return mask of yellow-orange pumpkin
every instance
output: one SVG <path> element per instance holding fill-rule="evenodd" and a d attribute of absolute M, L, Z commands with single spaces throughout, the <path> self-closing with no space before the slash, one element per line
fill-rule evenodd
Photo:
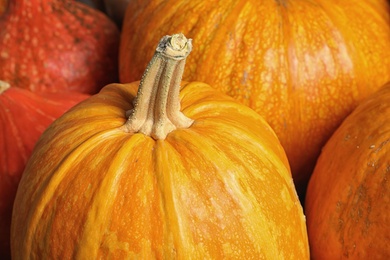
<path fill-rule="evenodd" d="M 390 79 L 390 31 L 389 6 L 386 0 L 361 0 L 352 2 L 348 0 L 323 0 L 303 1 L 281 0 L 228 0 L 222 1 L 184 0 L 131 0 L 129 4 L 123 25 L 120 52 L 120 82 L 131 82 L 140 77 L 154 50 L 153 42 L 157 41 L 162 35 L 182 32 L 192 38 L 197 45 L 187 63 L 187 69 L 182 78 L 186 81 L 198 80 L 205 82 L 244 103 L 263 115 L 277 134 L 288 156 L 295 182 L 304 190 L 321 148 L 342 120 L 356 105 L 363 98 L 373 92 Z"/>
<path fill-rule="evenodd" d="M 14 206 L 11 240 L 13 259 L 184 259 L 308 259 L 309 255 L 305 220 L 293 183 L 286 156 L 273 130 L 256 112 L 203 83 L 196 82 L 180 84 L 185 58 L 191 48 L 191 42 L 180 34 L 162 39 L 143 77 L 137 94 L 138 83 L 108 85 L 99 93 L 76 106 L 53 123 L 41 137 L 26 168 L 19 186 Z"/>
<path fill-rule="evenodd" d="M 345 120 L 332 136 L 324 148 L 309 183 L 306 200 L 306 210 L 310 243 L 313 259 L 390 259 L 390 119 L 390 82 L 359 105 Z"/>

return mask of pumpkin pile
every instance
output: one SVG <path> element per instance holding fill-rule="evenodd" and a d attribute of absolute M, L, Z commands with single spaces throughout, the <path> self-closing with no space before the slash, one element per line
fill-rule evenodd
<path fill-rule="evenodd" d="M 0 80 L 0 120 L 1 124 L 0 137 L 0 201 L 0 246 L 1 256 L 8 254 L 10 244 L 9 240 L 12 208 L 19 181 L 25 166 L 30 156 L 35 144 L 42 133 L 50 124 L 67 110 L 74 105 L 88 97 L 88 95 L 77 92 L 55 93 L 37 93 L 21 88 L 13 87 L 6 82 Z"/>
<path fill-rule="evenodd" d="M 0 259 L 10 259 L 10 230 L 12 210 L 18 184 L 26 164 L 39 137 L 49 125 L 71 107 L 98 91 L 106 84 L 118 79 L 118 57 L 119 31 L 115 24 L 103 14 L 89 7 L 77 2 L 62 0 L 0 0 L 0 162 Z"/>
<path fill-rule="evenodd" d="M 303 259 L 390 258 L 389 217 L 390 188 L 388 182 L 390 159 L 389 134 L 390 86 L 390 2 L 386 0 L 362 0 L 352 4 L 345 0 L 290 1 L 286 0 L 228 0 L 219 2 L 194 0 L 0 0 L 0 167 L 0 259 L 44 259 Z"/>

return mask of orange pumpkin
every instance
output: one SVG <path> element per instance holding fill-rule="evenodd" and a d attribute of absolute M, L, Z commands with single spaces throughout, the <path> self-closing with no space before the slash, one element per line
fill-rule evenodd
<path fill-rule="evenodd" d="M 205 82 L 231 96 L 260 113 L 274 129 L 287 153 L 295 182 L 304 189 L 322 147 L 342 120 L 356 105 L 363 98 L 373 92 L 390 79 L 390 29 L 389 6 L 386 0 L 363 0 L 356 2 L 341 0 L 290 1 L 286 0 L 228 0 L 219 2 L 195 0 L 133 0 L 128 3 L 127 11 L 123 25 L 120 52 L 120 82 L 130 82 L 139 78 L 154 50 L 153 43 L 162 35 L 182 32 L 192 38 L 198 44 L 188 62 L 188 67 L 183 77 L 184 81 L 198 80 Z"/>
<path fill-rule="evenodd" d="M 305 219 L 293 183 L 286 156 L 273 130 L 256 112 L 201 82 L 184 83 L 180 86 L 185 59 L 191 49 L 191 42 L 181 34 L 162 39 L 140 83 L 108 85 L 99 93 L 76 106 L 53 123 L 39 140 L 21 180 L 15 201 L 11 235 L 12 254 L 14 259 L 36 258 L 41 259 L 126 259 L 130 258 L 149 259 L 184 259 L 190 257 L 198 259 L 250 259 L 275 258 L 308 259 L 309 255 Z"/>
<path fill-rule="evenodd" d="M 18 184 L 28 159 L 31 154 L 35 144 L 42 133 L 51 123 L 71 107 L 88 97 L 88 95 L 79 93 L 45 93 L 37 94 L 25 89 L 13 87 L 6 82 L 0 80 L 0 259 L 5 260 L 10 258 L 10 232 L 12 209 Z"/>
<path fill-rule="evenodd" d="M 390 259 L 390 179 L 390 82 L 359 105 L 345 120 L 329 140 L 323 150 L 314 171 L 308 186 L 305 211 L 307 215 L 308 229 L 313 259 Z"/>

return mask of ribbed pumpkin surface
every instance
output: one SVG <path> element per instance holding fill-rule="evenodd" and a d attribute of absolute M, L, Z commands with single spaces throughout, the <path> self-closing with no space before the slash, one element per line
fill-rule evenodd
<path fill-rule="evenodd" d="M 170 133 L 165 140 L 156 141 L 150 137 L 139 133 L 126 133 L 121 128 L 126 121 L 125 112 L 132 107 L 131 102 L 136 94 L 138 83 L 125 85 L 113 84 L 106 87 L 98 94 L 77 106 L 53 123 L 41 138 L 30 160 L 19 187 L 14 209 L 12 232 L 13 258 L 18 259 L 28 258 L 37 259 L 126 259 L 126 257 L 142 259 L 220 259 L 224 258 L 257 259 L 309 259 L 305 219 L 294 188 L 285 153 L 271 128 L 256 112 L 201 83 L 189 83 L 181 90 L 182 110 L 185 115 L 195 120 L 192 126 L 186 129 L 177 129 Z"/>
<path fill-rule="evenodd" d="M 263 115 L 274 129 L 287 153 L 295 182 L 305 188 L 305 183 L 311 172 L 321 148 L 334 130 L 361 99 L 373 92 L 390 79 L 390 31 L 389 4 L 384 0 L 362 1 L 330 0 L 298 1 L 286 0 L 231 0 L 219 1 L 185 0 L 135 0 L 129 2 L 122 32 L 120 55 L 120 81 L 126 83 L 139 79 L 154 50 L 154 42 L 164 35 L 181 32 L 193 40 L 195 47 L 187 62 L 187 68 L 184 74 L 184 80 L 197 80 L 205 82 L 244 103 Z"/>

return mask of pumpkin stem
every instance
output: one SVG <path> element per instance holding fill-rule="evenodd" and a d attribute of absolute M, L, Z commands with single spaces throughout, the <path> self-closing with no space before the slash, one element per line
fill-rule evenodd
<path fill-rule="evenodd" d="M 0 94 L 1 94 L 6 91 L 6 90 L 10 88 L 10 84 L 7 82 L 0 80 Z"/>
<path fill-rule="evenodd" d="M 164 36 L 160 41 L 156 49 L 155 53 L 147 67 L 141 79 L 137 95 L 133 102 L 134 108 L 126 112 L 128 119 L 123 128 L 128 132 L 139 132 L 152 137 L 157 140 L 160 139 L 165 139 L 170 132 L 178 128 L 188 128 L 194 121 L 186 116 L 180 111 L 180 99 L 179 95 L 182 76 L 184 69 L 186 58 L 192 49 L 191 39 L 187 39 L 183 34 L 176 34 L 171 36 Z"/>

